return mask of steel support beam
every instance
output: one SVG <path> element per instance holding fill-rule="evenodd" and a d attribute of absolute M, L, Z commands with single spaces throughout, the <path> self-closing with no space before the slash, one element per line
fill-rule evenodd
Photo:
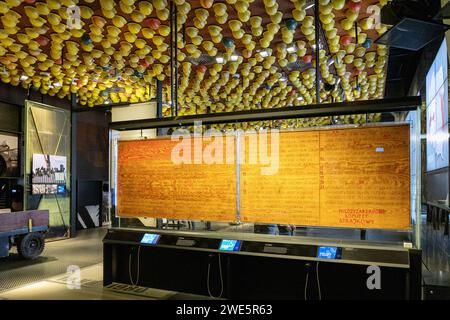
<path fill-rule="evenodd" d="M 416 110 L 417 106 L 421 106 L 421 97 L 418 96 L 399 98 L 362 101 L 319 104 L 308 106 L 299 106 L 268 109 L 263 109 L 233 112 L 206 114 L 158 119 L 140 120 L 116 122 L 110 124 L 110 129 L 121 130 L 129 130 L 191 126 L 200 121 L 204 125 L 227 123 L 234 123 L 254 121 L 306 118 L 344 115 L 374 113 L 396 112 Z"/>
<path fill-rule="evenodd" d="M 321 103 L 320 91 L 321 83 L 320 65 L 319 60 L 320 54 L 320 33 L 319 6 L 319 2 L 320 1 L 316 0 L 313 2 L 315 3 L 314 7 L 315 25 L 315 61 L 316 67 L 315 65 L 316 75 L 316 103 L 319 104 Z"/>
<path fill-rule="evenodd" d="M 70 180 L 71 178 L 70 189 L 70 237 L 72 238 L 76 236 L 77 214 L 77 113 L 71 111 L 71 125 L 70 129 L 71 145 L 70 161 L 71 171 Z M 77 108 L 77 97 L 76 93 L 71 93 L 71 106 L 72 110 Z"/>
<path fill-rule="evenodd" d="M 162 96 L 162 81 L 160 80 L 156 80 L 156 98 L 157 114 L 157 118 L 162 118 L 163 113 L 162 112 L 162 103 L 163 105 Z"/>

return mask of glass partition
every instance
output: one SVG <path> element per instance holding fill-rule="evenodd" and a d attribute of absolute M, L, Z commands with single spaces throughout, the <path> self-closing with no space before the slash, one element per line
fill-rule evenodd
<path fill-rule="evenodd" d="M 27 210 L 48 209 L 50 213 L 50 227 L 48 237 L 53 238 L 68 237 L 70 230 L 70 182 L 71 168 L 70 111 L 26 100 L 25 111 L 25 172 L 24 205 Z"/>

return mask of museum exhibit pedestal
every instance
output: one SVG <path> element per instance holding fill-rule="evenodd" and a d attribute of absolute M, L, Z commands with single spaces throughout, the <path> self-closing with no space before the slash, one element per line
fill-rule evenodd
<path fill-rule="evenodd" d="M 267 235 L 196 232 L 176 232 L 159 230 L 151 231 L 110 229 L 104 239 L 104 286 L 117 283 L 231 299 L 305 299 L 309 300 L 328 299 L 421 299 L 421 251 L 401 247 L 366 244 L 317 239 L 271 236 Z"/>

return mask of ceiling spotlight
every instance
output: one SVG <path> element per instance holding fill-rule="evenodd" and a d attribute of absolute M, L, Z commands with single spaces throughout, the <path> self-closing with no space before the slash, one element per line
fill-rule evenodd
<path fill-rule="evenodd" d="M 315 52 L 317 46 L 315 45 L 317 44 L 312 44 L 311 47 Z M 322 43 L 319 42 L 319 50 L 323 48 Z"/>
<path fill-rule="evenodd" d="M 230 56 L 230 61 L 234 61 L 232 62 L 238 61 L 239 56 L 236 54 L 234 54 Z"/>
<path fill-rule="evenodd" d="M 258 53 L 262 56 L 260 57 L 263 57 L 264 58 L 269 56 L 269 54 L 267 50 L 263 50 Z"/>
<path fill-rule="evenodd" d="M 224 58 L 222 57 L 216 57 L 216 62 L 220 64 L 224 63 Z"/>
<path fill-rule="evenodd" d="M 28 79 L 29 77 L 26 75 L 21 75 L 20 77 L 20 81 L 24 81 Z"/>
<path fill-rule="evenodd" d="M 285 50 L 289 53 L 293 53 L 297 50 L 296 49 L 295 45 L 292 45 L 290 46 Z"/>

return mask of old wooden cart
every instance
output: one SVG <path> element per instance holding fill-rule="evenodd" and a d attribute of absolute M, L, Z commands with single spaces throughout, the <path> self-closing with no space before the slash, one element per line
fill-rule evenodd
<path fill-rule="evenodd" d="M 7 257 L 12 246 L 17 246 L 17 251 L 22 258 L 29 259 L 35 259 L 43 252 L 45 245 L 44 234 L 48 231 L 49 221 L 49 210 L 34 210 L 32 211 L 10 212 L 0 213 L 0 258 Z"/>

